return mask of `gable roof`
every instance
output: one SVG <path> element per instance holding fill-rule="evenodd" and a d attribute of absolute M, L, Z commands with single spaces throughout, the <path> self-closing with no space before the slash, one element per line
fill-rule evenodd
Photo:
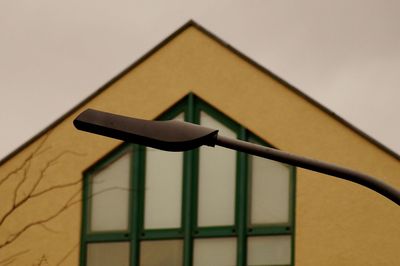
<path fill-rule="evenodd" d="M 193 27 L 195 28 L 227 49 L 242 59 L 281 84 L 295 93 L 333 118 L 352 130 L 360 136 L 395 158 L 400 161 L 400 155 L 356 127 L 338 115 L 321 104 L 304 93 L 288 82 L 284 80 L 269 70 L 254 61 L 238 50 L 234 48 L 224 41 L 192 20 L 190 20 L 169 36 L 117 75 L 94 92 L 63 115 L 20 146 L 2 159 L 0 161 L 0 166 L 10 159 L 50 130 L 55 127 L 68 117 L 112 85 L 130 71 L 147 59 L 188 28 Z"/>

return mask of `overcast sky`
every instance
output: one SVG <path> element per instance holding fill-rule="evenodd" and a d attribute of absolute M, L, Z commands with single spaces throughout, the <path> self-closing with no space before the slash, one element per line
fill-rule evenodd
<path fill-rule="evenodd" d="M 0 0 L 0 158 L 4 157 L 70 109 L 189 20 L 192 19 L 246 55 L 273 72 L 383 144 L 400 154 L 400 0 L 353 0 L 327 1 L 317 0 L 277 1 L 261 0 L 253 1 L 225 0 L 179 1 L 67 0 Z"/>

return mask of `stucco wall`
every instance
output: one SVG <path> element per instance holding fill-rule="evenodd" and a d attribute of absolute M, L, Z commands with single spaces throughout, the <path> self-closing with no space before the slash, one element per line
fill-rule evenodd
<path fill-rule="evenodd" d="M 14 261 L 9 265 L 31 265 L 46 258 L 49 265 L 78 265 L 81 215 L 80 194 L 82 172 L 121 142 L 77 131 L 71 124 L 77 114 L 88 107 L 145 119 L 153 119 L 189 92 L 193 92 L 233 119 L 280 149 L 346 166 L 381 178 L 400 189 L 400 165 L 399 161 L 278 82 L 232 52 L 194 27 L 189 27 L 155 53 L 49 132 L 46 136 L 37 140 L 0 167 L 0 181 L 21 165 L 29 166 L 26 182 L 22 183 L 24 179 L 24 168 L 9 177 L 0 187 L 0 217 L 12 207 L 17 189 L 16 210 L 0 226 L 0 245 L 30 223 L 44 220 L 59 212 L 58 216 L 41 225 L 30 226 L 16 241 L 0 249 L 0 263 Z M 400 242 L 400 209 L 393 203 L 369 190 L 354 184 L 298 168 L 296 210 L 296 265 L 396 265 L 400 260 L 398 249 Z M 25 198 L 41 174 L 43 178 L 32 195 L 42 192 L 52 186 L 53 190 L 28 200 L 19 207 L 17 203 Z M 23 163 L 37 148 L 41 147 L 28 163 Z M 74 194 L 66 209 L 62 209 Z"/>

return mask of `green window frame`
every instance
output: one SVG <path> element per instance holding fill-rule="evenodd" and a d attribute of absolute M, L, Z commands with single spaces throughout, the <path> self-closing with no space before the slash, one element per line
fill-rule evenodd
<path fill-rule="evenodd" d="M 198 205 L 199 149 L 183 152 L 182 174 L 181 223 L 180 228 L 157 229 L 144 229 L 145 179 L 146 147 L 128 143 L 123 143 L 84 172 L 81 244 L 80 265 L 87 266 L 88 245 L 95 243 L 102 243 L 125 242 L 129 243 L 130 257 L 129 266 L 140 266 L 140 245 L 146 241 L 169 240 L 180 240 L 182 247 L 182 264 L 186 266 L 193 265 L 194 243 L 196 239 L 223 238 L 236 238 L 236 265 L 247 266 L 248 239 L 256 237 L 279 236 L 290 236 L 290 264 L 284 265 L 294 265 L 295 219 L 295 198 L 296 170 L 294 166 L 289 166 L 289 219 L 287 223 L 279 224 L 270 224 L 251 226 L 250 219 L 250 164 L 251 156 L 240 152 L 236 152 L 235 197 L 235 221 L 233 225 L 225 226 L 199 227 L 197 223 Z M 127 231 L 93 232 L 89 231 L 91 200 L 91 178 L 127 153 L 130 153 L 130 184 L 129 203 L 129 225 Z M 185 97 L 157 119 L 164 120 L 172 119 L 183 112 L 185 121 L 199 124 L 200 120 L 200 112 L 204 112 L 236 133 L 238 139 L 257 142 L 267 146 L 272 146 L 222 113 L 192 93 Z"/>

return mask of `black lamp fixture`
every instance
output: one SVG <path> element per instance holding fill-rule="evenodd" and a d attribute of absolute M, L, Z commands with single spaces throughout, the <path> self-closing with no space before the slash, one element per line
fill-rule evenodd
<path fill-rule="evenodd" d="M 197 148 L 203 145 L 214 147 L 216 145 L 284 163 L 333 176 L 353 182 L 369 188 L 400 205 L 400 191 L 395 188 L 376 178 L 356 171 L 325 162 L 308 158 L 279 150 L 247 142 L 218 135 L 218 130 L 209 128 L 186 122 L 172 120 L 168 121 L 152 121 L 133 118 L 90 109 L 87 109 L 76 118 L 73 123 L 77 129 L 101 135 L 166 151 L 185 151 Z"/>

